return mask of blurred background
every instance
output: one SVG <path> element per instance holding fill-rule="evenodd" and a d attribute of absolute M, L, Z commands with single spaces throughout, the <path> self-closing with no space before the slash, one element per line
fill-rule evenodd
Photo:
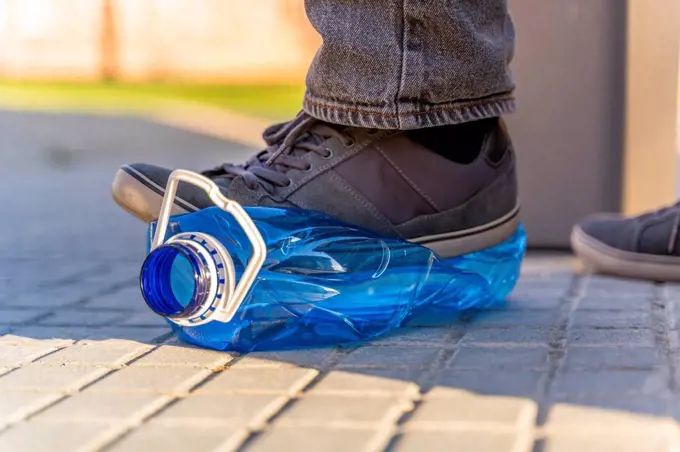
<path fill-rule="evenodd" d="M 269 117 L 285 118 L 298 110 L 303 89 L 305 71 L 321 40 L 306 19 L 302 0 L 261 0 L 255 3 L 232 0 L 0 0 L 0 75 L 3 79 L 1 94 L 5 102 L 21 105 L 30 101 L 34 106 L 70 109 L 77 108 L 143 108 L 160 99 L 187 99 Z"/>
<path fill-rule="evenodd" d="M 50 179 L 50 171 L 63 171 L 83 180 L 96 172 L 93 198 L 105 203 L 108 182 L 118 164 L 138 160 L 197 169 L 230 160 L 241 160 L 260 145 L 259 134 L 266 123 L 288 119 L 300 109 L 305 72 L 321 40 L 306 19 L 303 0 L 15 0 L 0 0 L 0 161 L 20 184 L 28 184 L 31 177 L 21 173 L 16 155 L 50 155 L 40 180 Z M 680 6 L 661 0 L 584 0 L 558 1 L 512 0 L 510 4 L 519 39 L 513 67 L 517 83 L 518 112 L 508 119 L 519 155 L 522 198 L 525 220 L 533 247 L 566 248 L 571 225 L 587 214 L 605 210 L 632 214 L 678 198 L 678 74 L 680 47 Z M 63 187 L 51 186 L 55 196 L 63 196 Z"/>

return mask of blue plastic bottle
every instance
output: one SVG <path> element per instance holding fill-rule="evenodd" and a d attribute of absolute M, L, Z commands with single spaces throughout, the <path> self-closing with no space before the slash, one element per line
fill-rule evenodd
<path fill-rule="evenodd" d="M 516 284 L 525 247 L 525 235 L 521 227 L 505 242 L 492 248 L 450 259 L 441 259 L 429 249 L 403 240 L 383 237 L 362 229 L 339 222 L 319 212 L 259 207 L 245 208 L 225 198 L 211 181 L 188 171 L 178 170 L 170 178 L 159 221 L 149 228 L 149 254 L 143 265 L 140 277 L 144 299 L 152 310 L 165 318 L 182 339 L 210 348 L 241 352 L 327 345 L 371 339 L 421 317 L 448 315 L 472 308 L 483 308 L 505 298 Z M 169 213 L 179 180 L 198 185 L 208 193 L 217 206 L 169 219 Z"/>

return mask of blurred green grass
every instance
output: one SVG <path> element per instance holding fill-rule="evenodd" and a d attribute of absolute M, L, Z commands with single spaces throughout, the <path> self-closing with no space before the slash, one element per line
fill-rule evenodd
<path fill-rule="evenodd" d="M 300 110 L 305 86 L 299 85 L 208 85 L 173 83 L 146 83 L 142 84 L 108 83 L 22 82 L 0 80 L 0 107 L 55 111 L 124 111 L 139 112 L 156 110 L 167 107 L 168 101 L 183 101 L 215 107 L 273 120 L 283 120 L 288 119 Z"/>

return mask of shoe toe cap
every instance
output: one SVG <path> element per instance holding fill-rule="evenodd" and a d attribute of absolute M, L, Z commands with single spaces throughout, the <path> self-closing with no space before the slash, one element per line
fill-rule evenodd
<path fill-rule="evenodd" d="M 167 168 L 145 163 L 133 163 L 121 167 L 121 171 L 123 171 L 137 180 L 144 188 L 154 192 L 160 196 L 164 196 L 167 183 L 170 176 L 173 170 Z M 177 190 L 175 204 L 183 208 L 188 211 L 194 211 L 209 207 L 213 205 L 207 194 L 197 187 L 184 183 L 179 183 Z M 221 191 L 226 192 L 226 188 Z"/>
<path fill-rule="evenodd" d="M 606 245 L 617 249 L 630 251 L 633 243 L 633 237 L 635 233 L 635 224 L 631 221 L 615 214 L 608 214 L 604 215 L 600 214 L 586 218 L 577 225 L 576 229 L 587 236 L 590 239 L 596 240 Z"/>

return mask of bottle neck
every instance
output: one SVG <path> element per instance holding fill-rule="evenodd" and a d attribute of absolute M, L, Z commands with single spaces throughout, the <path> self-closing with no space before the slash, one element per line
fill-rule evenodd
<path fill-rule="evenodd" d="M 188 246 L 177 243 L 167 243 L 153 250 L 147 257 L 142 266 L 140 277 L 141 292 L 148 306 L 157 314 L 164 317 L 174 319 L 190 319 L 213 301 L 210 292 L 211 279 L 215 277 L 197 251 Z"/>

